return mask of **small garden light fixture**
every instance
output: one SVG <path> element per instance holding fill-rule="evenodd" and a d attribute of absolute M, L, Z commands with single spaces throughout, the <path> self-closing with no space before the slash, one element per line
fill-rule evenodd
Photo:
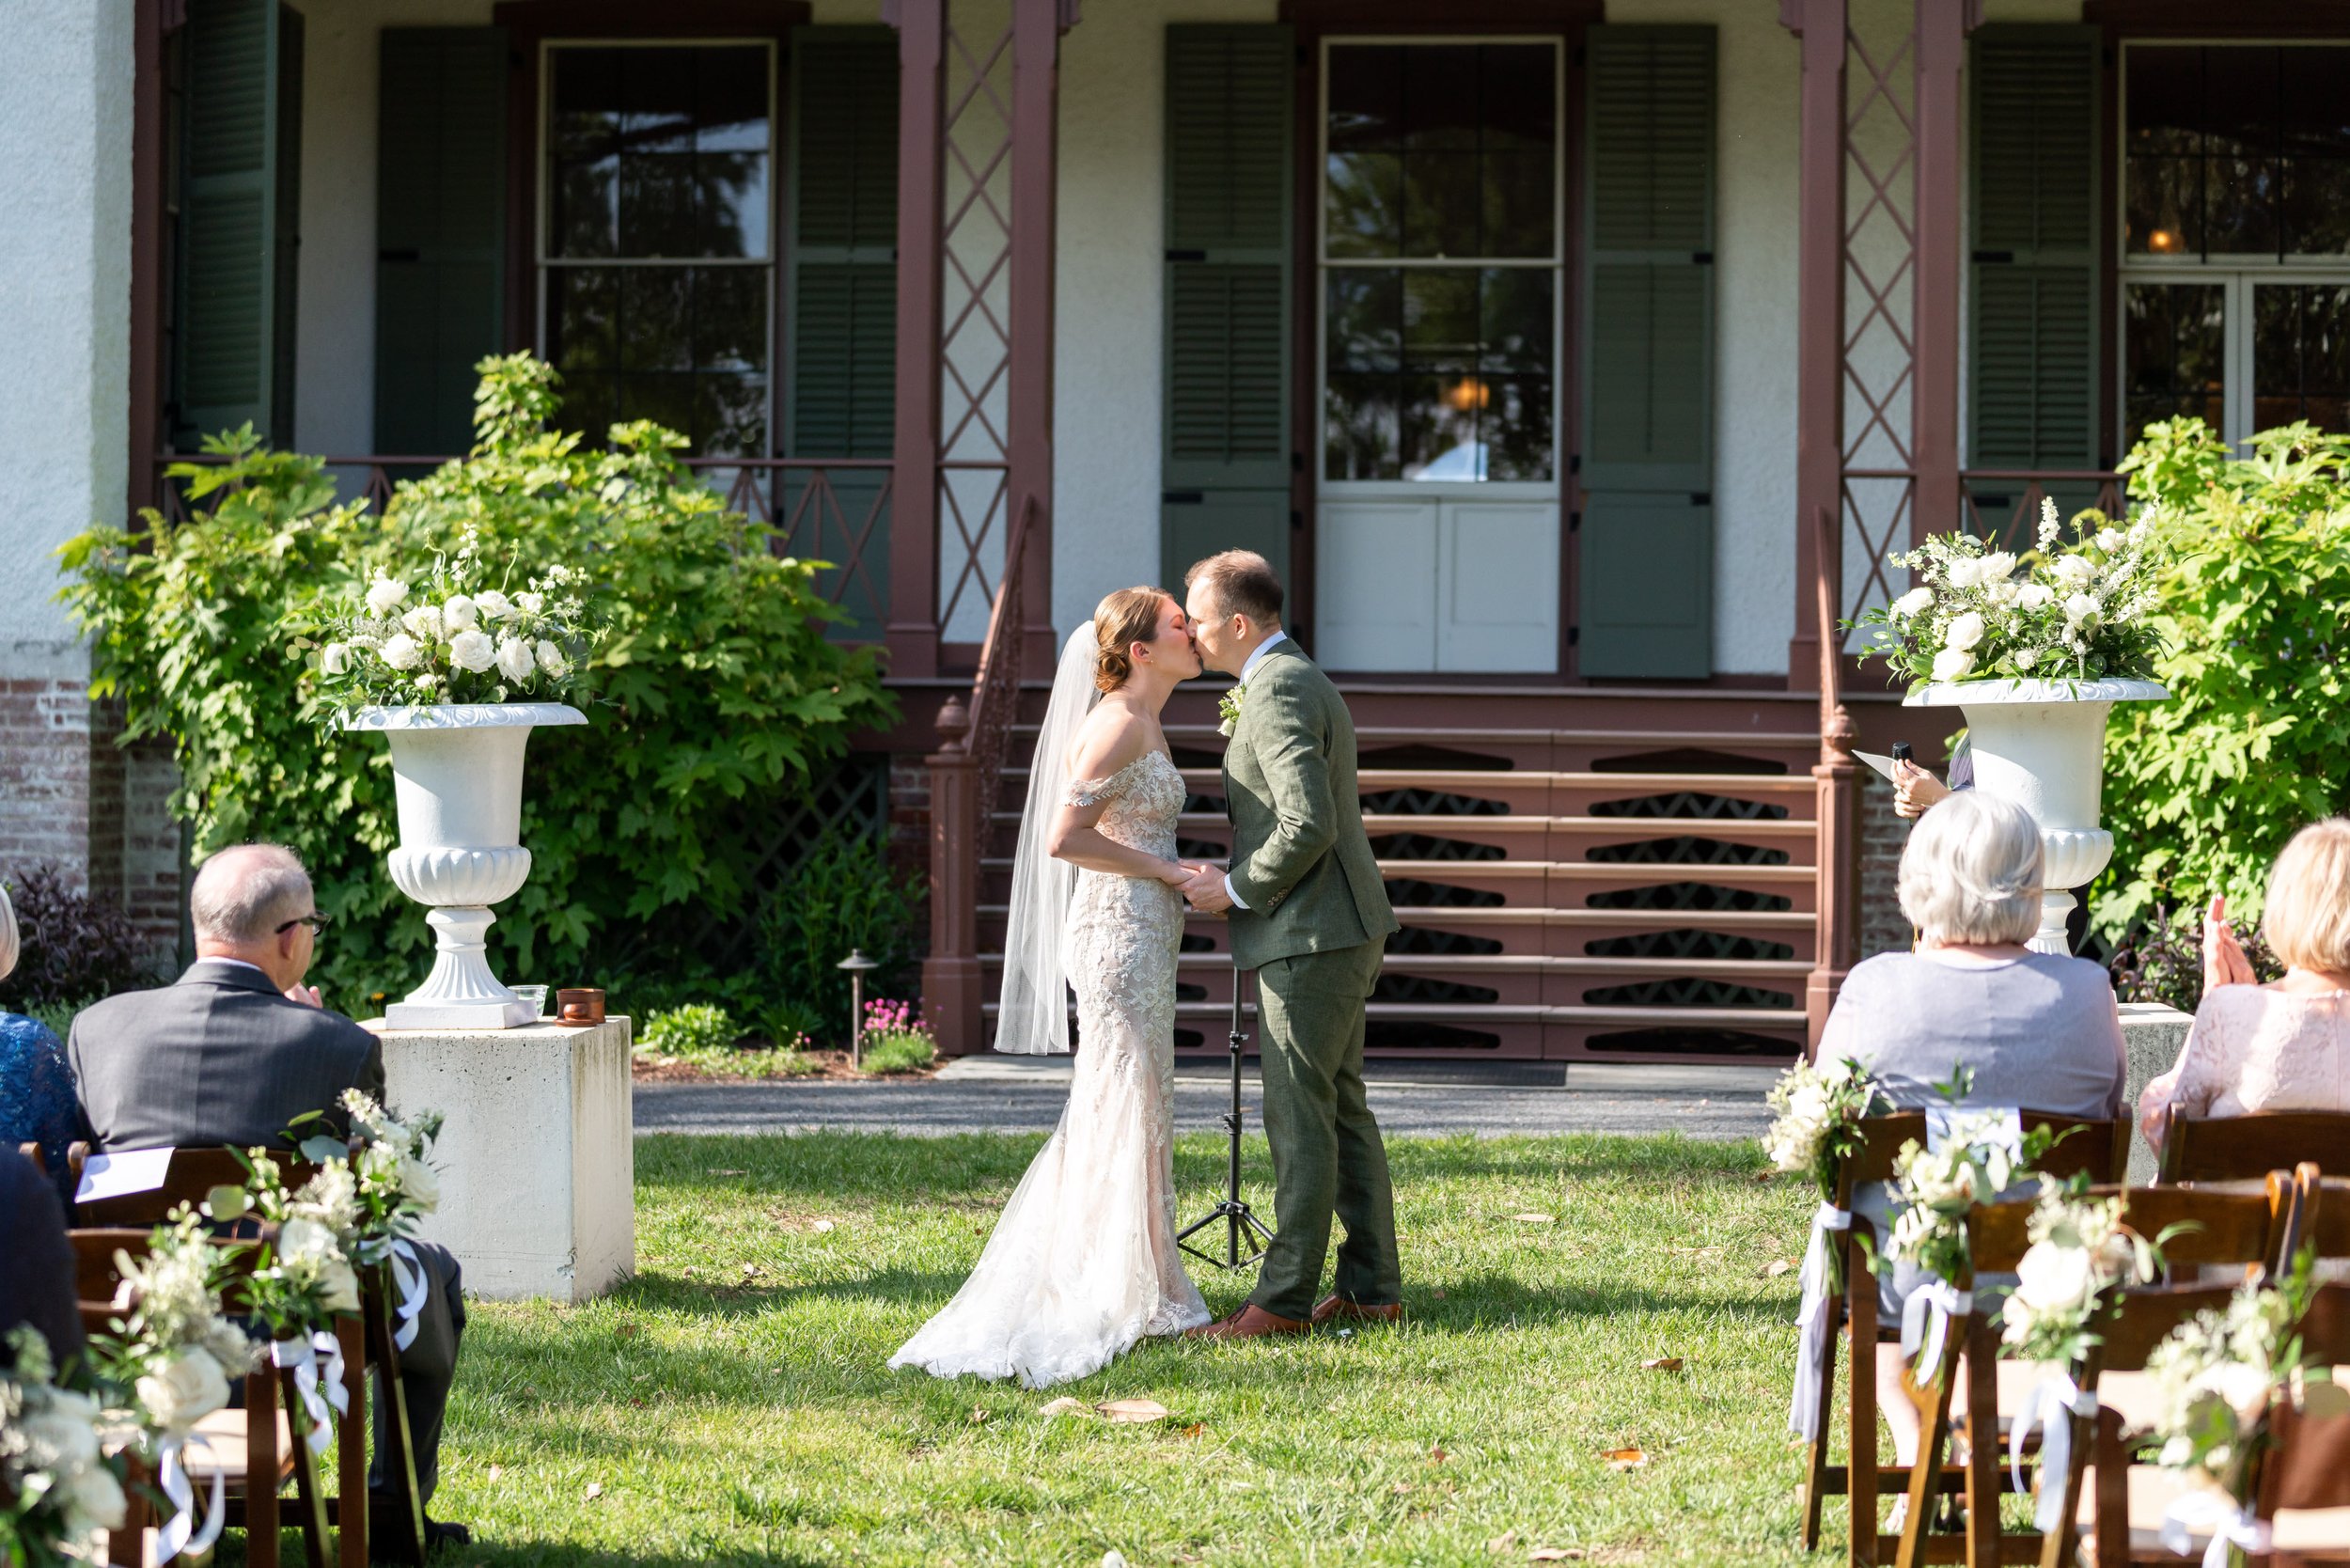
<path fill-rule="evenodd" d="M 852 1022 L 852 1066 L 861 1070 L 861 1046 L 863 1027 L 862 984 L 866 974 L 879 967 L 879 964 L 862 953 L 860 949 L 853 948 L 852 953 L 835 966 L 851 975 L 853 996 Z"/>

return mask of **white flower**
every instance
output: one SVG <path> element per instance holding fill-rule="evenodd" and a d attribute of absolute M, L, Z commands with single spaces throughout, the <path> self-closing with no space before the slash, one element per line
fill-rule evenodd
<path fill-rule="evenodd" d="M 2017 666 L 2028 670 L 2035 666 L 2043 655 L 2042 650 L 2033 648 L 2026 648 L 2018 650 L 2014 656 Z"/>
<path fill-rule="evenodd" d="M 328 643 L 322 650 L 321 656 L 321 669 L 322 674 L 329 676 L 338 676 L 346 672 L 351 650 L 347 644 L 339 642 Z"/>
<path fill-rule="evenodd" d="M 279 1231 L 277 1248 L 279 1261 L 292 1273 L 317 1279 L 326 1307 L 337 1312 L 356 1312 L 360 1307 L 356 1276 L 345 1258 L 335 1231 L 314 1218 L 295 1217 L 287 1219 Z"/>
<path fill-rule="evenodd" d="M 487 670 L 495 663 L 496 653 L 492 638 L 484 632 L 475 629 L 458 631 L 449 640 L 449 653 L 452 663 L 464 669 L 477 672 Z"/>
<path fill-rule="evenodd" d="M 525 638 L 509 635 L 500 637 L 496 646 L 496 663 L 500 672 L 509 681 L 518 683 L 526 682 L 535 671 L 534 654 L 530 642 Z"/>
<path fill-rule="evenodd" d="M 1986 630 L 1984 619 L 1979 612 L 1969 611 L 1954 619 L 1945 632 L 1945 648 L 1965 651 L 1973 649 L 1982 641 Z"/>
<path fill-rule="evenodd" d="M 366 591 L 366 604 L 370 614 L 380 617 L 384 616 L 406 599 L 410 588 L 405 582 L 379 573 Z"/>
<path fill-rule="evenodd" d="M 429 671 L 417 675 L 413 683 L 417 691 L 429 694 L 436 689 L 437 682 L 435 676 Z"/>
<path fill-rule="evenodd" d="M 2018 588 L 2016 599 L 2017 607 L 2028 612 L 2036 612 L 2045 607 L 2055 597 L 2054 590 L 2045 585 L 2038 583 L 2027 583 Z"/>
<path fill-rule="evenodd" d="M 177 1352 L 136 1380 L 135 1394 L 153 1425 L 167 1432 L 185 1432 L 201 1419 L 227 1406 L 230 1396 L 227 1379 L 217 1360 L 205 1350 L 191 1348 Z"/>
<path fill-rule="evenodd" d="M 2078 588 L 2085 586 L 2094 578 L 2096 568 L 2084 555 L 2067 555 L 2057 559 L 2053 570 L 2060 582 L 2066 587 Z"/>
<path fill-rule="evenodd" d="M 2044 552 L 2056 541 L 2060 532 L 2060 524 L 2057 508 L 2053 498 L 2044 495 L 2042 514 L 2037 536 L 2038 547 Z"/>
<path fill-rule="evenodd" d="M 1984 590 L 1987 600 L 1996 606 L 2004 607 L 2010 605 L 2019 597 L 2022 586 L 2003 577 L 1988 584 Z"/>
<path fill-rule="evenodd" d="M 477 600 L 461 593 L 452 596 L 443 604 L 441 611 L 443 627 L 453 635 L 456 632 L 476 626 L 479 614 Z"/>
<path fill-rule="evenodd" d="M 2111 554 L 2119 550 L 2125 541 L 2123 533 L 2110 526 L 2100 531 L 2096 537 L 2095 542 L 2102 551 Z"/>
<path fill-rule="evenodd" d="M 538 663 L 541 670 L 551 677 L 560 678 L 567 672 L 568 666 L 561 651 L 552 640 L 542 638 L 537 641 L 535 651 Z"/>
<path fill-rule="evenodd" d="M 539 615 L 542 610 L 544 603 L 543 594 L 532 591 L 526 591 L 515 595 L 514 603 L 523 613 L 533 616 Z"/>
<path fill-rule="evenodd" d="M 513 613 L 513 604 L 503 592 L 494 589 L 486 589 L 472 597 L 474 604 L 483 618 L 492 620 L 505 619 Z"/>
<path fill-rule="evenodd" d="M 1935 599 L 1934 591 L 1930 587 L 1920 586 L 1906 592 L 1894 601 L 1890 607 L 1890 618 L 1897 619 L 1912 619 L 1931 608 Z"/>
<path fill-rule="evenodd" d="M 417 641 L 429 643 L 442 640 L 444 634 L 443 612 L 438 606 L 422 604 L 412 608 L 400 617 L 400 623 Z"/>
<path fill-rule="evenodd" d="M 2004 580 L 2012 573 L 2015 565 L 2015 557 L 2012 553 L 1995 552 L 1981 558 L 1977 570 L 1978 584 L 1990 584 Z"/>
<path fill-rule="evenodd" d="M 2092 629 L 2101 619 L 2102 607 L 2096 598 L 2087 593 L 2076 593 L 2065 600 L 2063 609 L 2069 624 L 2087 629 Z"/>
<path fill-rule="evenodd" d="M 2086 1302 L 2097 1285 L 2092 1254 L 2084 1247 L 2061 1246 L 2052 1241 L 2033 1243 L 2019 1262 L 2015 1297 L 2029 1307 L 2041 1311 L 2077 1308 Z"/>
<path fill-rule="evenodd" d="M 1954 647 L 1946 647 L 1935 655 L 1932 667 L 1932 678 L 1937 682 L 1954 682 L 1962 679 L 1973 669 L 1976 659 L 1970 651 Z"/>
<path fill-rule="evenodd" d="M 418 1213 L 431 1213 L 437 1210 L 440 1195 L 438 1174 L 421 1160 L 412 1156 L 403 1156 L 400 1168 L 400 1188 L 406 1204 Z"/>
<path fill-rule="evenodd" d="M 397 671 L 405 671 L 416 666 L 422 657 L 423 651 L 417 640 L 403 632 L 387 638 L 377 651 L 386 666 Z"/>
<path fill-rule="evenodd" d="M 1950 561 L 1948 570 L 1948 579 L 1951 587 L 1962 589 L 1974 587 L 1982 580 L 1982 570 L 1983 563 L 1977 557 L 1962 557 Z"/>

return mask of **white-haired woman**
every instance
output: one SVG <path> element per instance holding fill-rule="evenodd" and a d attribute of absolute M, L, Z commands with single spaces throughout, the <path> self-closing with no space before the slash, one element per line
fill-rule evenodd
<path fill-rule="evenodd" d="M 2179 1059 L 2170 1072 L 2150 1082 L 2140 1099 L 2141 1127 L 2158 1148 L 2171 1115 L 2224 1117 L 2273 1110 L 2350 1110 L 2350 820 L 2334 818 L 2301 828 L 2277 858 L 2268 886 L 2264 929 L 2272 949 L 2288 969 L 2280 980 L 2259 985 L 2226 917 L 2224 902 L 2215 898 L 2204 922 L 2205 990 Z"/>
<path fill-rule="evenodd" d="M 33 1143 L 39 1145 L 50 1179 L 70 1202 L 65 1182 L 67 1147 L 79 1134 L 79 1117 L 73 1079 L 61 1045 L 53 1032 L 37 1019 L 0 1011 L 0 1149 Z M 0 887 L 0 980 L 15 970 L 20 954 L 20 928 L 4 887 Z"/>
<path fill-rule="evenodd" d="M 1900 906 L 1921 935 L 1916 951 L 1880 954 L 1856 966 L 1847 977 L 1817 1046 L 1820 1059 L 1856 1059 L 1865 1066 L 1895 1106 L 1913 1109 L 1943 1103 L 1937 1090 L 1962 1066 L 1972 1074 L 1966 1105 L 2020 1107 L 2083 1117 L 2110 1118 L 2121 1112 L 2126 1062 L 2116 1001 L 2105 969 L 2084 959 L 2030 952 L 2025 945 L 2040 924 L 2044 853 L 2037 825 L 2020 807 L 1969 789 L 1950 794 L 1923 813 L 1901 858 L 1897 885 Z M 1901 1463 L 1914 1463 L 1919 1436 L 1914 1411 L 1901 1389 L 1898 1357 L 1879 1358 L 1880 1397 Z M 1904 1264 L 1880 1274 L 1880 1309 L 1891 1321 L 1926 1276 Z M 1880 1240 L 1889 1233 L 1889 1202 L 1884 1185 L 1872 1183 L 1855 1193 L 1855 1212 L 1873 1223 Z"/>

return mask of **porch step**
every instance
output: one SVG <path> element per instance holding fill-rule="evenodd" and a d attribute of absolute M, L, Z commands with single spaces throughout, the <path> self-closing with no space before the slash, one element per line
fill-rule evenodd
<path fill-rule="evenodd" d="M 1804 865 L 1740 865 L 1650 861 L 1629 862 L 1544 861 L 1519 859 L 1381 860 L 1377 863 L 1385 881 L 1450 888 L 1499 897 L 1504 904 L 1543 908 L 1592 896 L 1624 893 L 1661 886 L 1693 883 L 1710 887 L 1791 899 L 1797 909 L 1810 905 L 1816 884 L 1814 868 Z M 982 870 L 1007 879 L 1014 863 L 1006 856 L 983 859 Z"/>
<path fill-rule="evenodd" d="M 1512 768 L 1572 771 L 1591 769 L 1594 763 L 1613 759 L 1706 754 L 1775 762 L 1794 774 L 1805 775 L 1819 753 L 1816 733 L 1690 729 L 1646 730 L 1389 725 L 1371 724 L 1356 727 L 1357 756 L 1375 762 L 1381 753 L 1401 751 L 1450 752 Z M 1214 723 L 1167 723 L 1163 728 L 1175 751 L 1220 755 L 1227 741 Z M 1015 735 L 1032 749 L 1037 725 L 1015 726 Z"/>

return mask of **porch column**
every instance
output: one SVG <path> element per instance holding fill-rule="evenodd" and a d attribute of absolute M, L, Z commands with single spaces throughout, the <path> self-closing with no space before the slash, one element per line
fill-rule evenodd
<path fill-rule="evenodd" d="M 1912 541 L 1961 526 L 1964 513 L 1960 478 L 1959 416 L 1963 168 L 1960 91 L 1966 36 L 1981 20 L 1981 0 L 1916 0 L 1915 40 L 1916 255 L 1914 309 L 1913 452 L 1917 478 L 1910 520 Z"/>
<path fill-rule="evenodd" d="M 1058 653 L 1051 617 L 1052 497 L 1057 215 L 1057 125 L 1058 54 L 1059 35 L 1077 21 L 1077 0 L 1012 0 L 1012 117 L 1010 159 L 1010 353 L 1008 402 L 1009 524 L 1015 528 L 1021 509 L 1034 507 L 1020 571 L 1025 574 L 1024 668 L 1050 669 Z"/>
<path fill-rule="evenodd" d="M 1845 165 L 1843 137 L 1847 0 L 1782 0 L 1780 21 L 1800 39 L 1797 388 L 1798 447 L 1795 534 L 1797 604 L 1788 666 L 1791 686 L 1818 669 L 1821 645 L 1816 579 L 1839 587 L 1829 603 L 1841 598 L 1841 548 L 1842 429 L 1842 341 L 1844 312 Z M 1822 514 L 1838 526 L 1818 527 Z"/>
<path fill-rule="evenodd" d="M 944 45 L 947 0 L 896 0 L 883 14 L 898 29 L 901 52 L 894 438 L 891 494 L 890 605 L 885 642 L 891 675 L 922 679 L 937 673 L 938 569 Z"/>

